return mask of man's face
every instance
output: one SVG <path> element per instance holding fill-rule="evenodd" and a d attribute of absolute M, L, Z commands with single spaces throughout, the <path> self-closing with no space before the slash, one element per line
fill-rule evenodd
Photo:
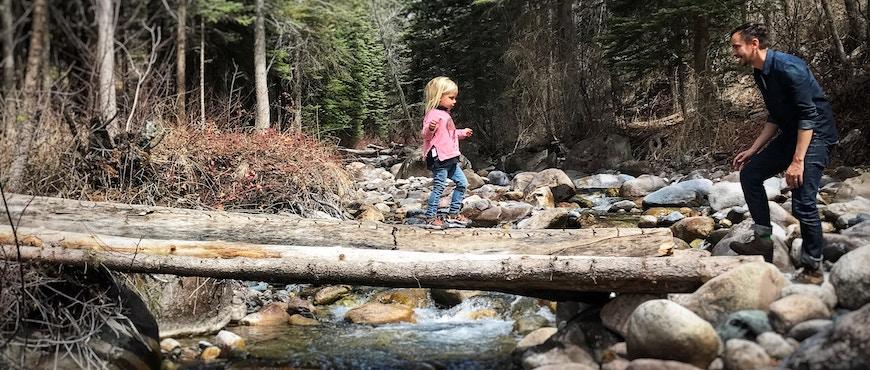
<path fill-rule="evenodd" d="M 753 38 L 750 42 L 745 41 L 741 33 L 737 32 L 731 35 L 731 40 L 732 54 L 741 65 L 751 65 L 752 59 L 757 53 L 759 48 L 759 43 L 757 38 Z"/>

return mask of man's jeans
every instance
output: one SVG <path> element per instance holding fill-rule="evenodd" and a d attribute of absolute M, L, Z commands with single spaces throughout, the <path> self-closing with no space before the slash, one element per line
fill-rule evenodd
<path fill-rule="evenodd" d="M 453 180 L 456 185 L 452 195 L 449 211 L 450 214 L 457 214 L 461 211 L 462 200 L 468 184 L 467 180 L 461 168 L 459 162 L 446 167 L 441 166 L 436 162 L 432 169 L 433 175 L 433 188 L 428 200 L 428 207 L 425 216 L 429 218 L 436 216 L 441 196 L 447 184 L 447 178 Z"/>
<path fill-rule="evenodd" d="M 792 213 L 799 220 L 801 233 L 803 240 L 800 264 L 806 267 L 817 268 L 822 260 L 823 238 L 820 218 L 816 203 L 816 198 L 824 168 L 828 164 L 830 147 L 814 136 L 805 155 L 803 179 L 802 185 L 792 190 Z M 771 229 L 770 213 L 767 196 L 763 184 L 765 180 L 786 170 L 791 163 L 796 145 L 794 141 L 779 136 L 759 153 L 752 157 L 740 173 L 740 179 L 746 201 L 755 224 L 756 233 L 769 234 Z"/>

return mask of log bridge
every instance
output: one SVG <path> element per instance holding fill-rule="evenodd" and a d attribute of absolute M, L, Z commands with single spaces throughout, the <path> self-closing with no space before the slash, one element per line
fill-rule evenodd
<path fill-rule="evenodd" d="M 6 216 L 0 222 L 0 253 L 3 259 L 85 266 L 100 265 L 116 271 L 266 281 L 277 283 L 349 284 L 378 286 L 489 290 L 565 300 L 590 292 L 660 293 L 691 292 L 706 281 L 742 263 L 762 260 L 756 256 L 709 257 L 702 254 L 675 250 L 670 229 L 613 228 L 554 230 L 478 229 L 427 230 L 411 226 L 364 222 L 308 219 L 290 215 L 254 214 L 195 210 L 7 194 L 6 204 L 16 225 L 18 247 Z"/>

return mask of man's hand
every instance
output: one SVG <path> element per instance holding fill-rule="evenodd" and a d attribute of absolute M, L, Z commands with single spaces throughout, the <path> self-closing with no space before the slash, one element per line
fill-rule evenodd
<path fill-rule="evenodd" d="M 437 127 L 437 123 L 434 121 L 430 122 L 429 121 L 428 127 L 430 131 L 435 131 L 436 127 Z"/>
<path fill-rule="evenodd" d="M 736 155 L 732 162 L 732 167 L 738 170 L 741 170 L 749 159 L 756 153 L 752 148 L 742 151 Z"/>
<path fill-rule="evenodd" d="M 803 181 L 804 165 L 803 161 L 792 161 L 785 174 L 786 181 L 790 188 L 794 189 L 802 185 Z"/>
<path fill-rule="evenodd" d="M 466 130 L 466 137 L 470 137 L 474 134 L 473 133 L 472 129 L 468 128 Z"/>

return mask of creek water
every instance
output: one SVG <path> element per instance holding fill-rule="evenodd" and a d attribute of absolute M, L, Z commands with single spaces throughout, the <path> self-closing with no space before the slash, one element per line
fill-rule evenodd
<path fill-rule="evenodd" d="M 311 369 L 517 369 L 511 354 L 522 336 L 514 331 L 514 318 L 533 315 L 545 317 L 552 326 L 556 318 L 548 308 L 530 304 L 534 299 L 498 294 L 473 297 L 452 308 L 440 309 L 433 306 L 415 309 L 416 323 L 403 323 L 374 326 L 344 322 L 344 314 L 351 308 L 339 305 L 330 307 L 328 315 L 319 316 L 322 325 L 313 327 L 284 325 L 260 327 L 254 326 L 240 326 L 226 328 L 246 339 L 246 354 L 208 363 L 182 364 L 181 369 L 259 369 L 264 368 Z M 191 338 L 187 341 L 208 340 L 212 338 Z"/>

